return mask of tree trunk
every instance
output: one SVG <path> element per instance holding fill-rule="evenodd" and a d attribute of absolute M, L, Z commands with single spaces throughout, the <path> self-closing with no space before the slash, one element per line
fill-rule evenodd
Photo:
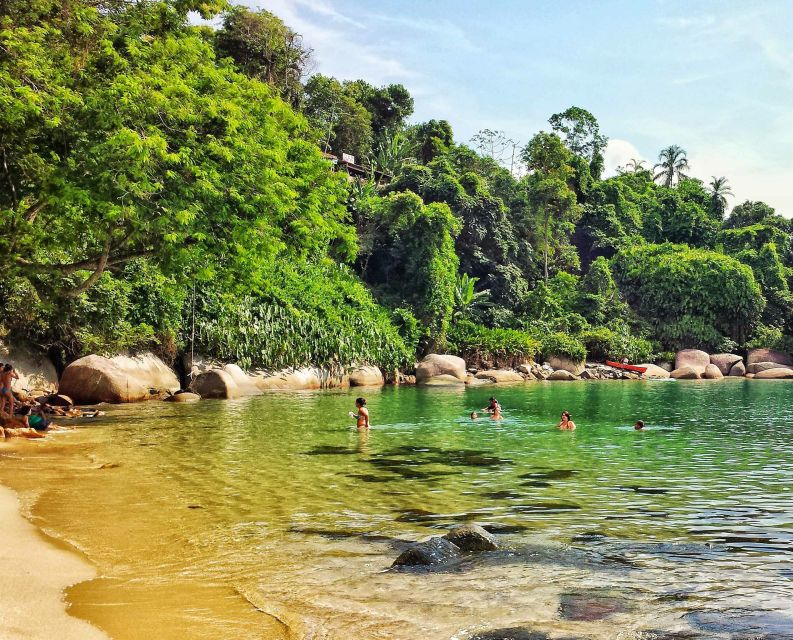
<path fill-rule="evenodd" d="M 549 225 L 550 217 L 546 205 L 545 220 L 545 230 L 544 263 L 544 276 L 545 284 L 547 285 L 549 277 L 548 268 L 549 244 Z"/>

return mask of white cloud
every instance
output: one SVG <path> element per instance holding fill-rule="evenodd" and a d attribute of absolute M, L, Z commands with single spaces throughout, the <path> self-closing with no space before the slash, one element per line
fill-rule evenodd
<path fill-rule="evenodd" d="M 638 161 L 645 160 L 645 158 L 633 144 L 625 140 L 617 139 L 610 139 L 604 151 L 605 176 L 609 176 L 617 173 L 617 168 L 625 166 L 628 162 L 634 159 Z M 648 169 L 652 167 L 652 162 L 647 161 L 644 166 Z"/>

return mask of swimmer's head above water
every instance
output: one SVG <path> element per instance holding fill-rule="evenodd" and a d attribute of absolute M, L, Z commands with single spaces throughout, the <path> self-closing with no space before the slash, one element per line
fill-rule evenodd
<path fill-rule="evenodd" d="M 634 428 L 636 430 L 643 430 L 644 428 L 644 422 L 641 420 L 639 420 L 635 423 Z"/>
<path fill-rule="evenodd" d="M 476 411 L 474 411 L 470 414 L 470 418 L 473 420 L 476 420 L 478 417 L 478 415 Z"/>

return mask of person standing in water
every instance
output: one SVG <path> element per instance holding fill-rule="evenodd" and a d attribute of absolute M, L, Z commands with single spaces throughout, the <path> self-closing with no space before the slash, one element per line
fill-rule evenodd
<path fill-rule="evenodd" d="M 636 430 L 644 430 L 644 422 L 641 420 L 639 420 L 635 423 L 634 428 Z"/>
<path fill-rule="evenodd" d="M 495 397 L 490 397 L 488 406 L 481 411 L 485 412 L 491 415 L 491 419 L 502 419 L 502 412 L 500 404 Z"/>
<path fill-rule="evenodd" d="M 576 425 L 571 419 L 570 413 L 567 411 L 563 411 L 561 415 L 561 422 L 556 426 L 561 430 L 568 430 L 572 431 L 576 429 Z"/>
<path fill-rule="evenodd" d="M 357 427 L 360 431 L 362 429 L 369 430 L 369 412 L 367 407 L 365 398 L 360 397 L 355 400 L 355 405 L 359 413 L 349 412 L 349 416 L 357 420 Z"/>

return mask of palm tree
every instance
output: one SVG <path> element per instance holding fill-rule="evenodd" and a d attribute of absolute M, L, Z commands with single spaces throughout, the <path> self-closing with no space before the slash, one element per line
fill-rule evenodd
<path fill-rule="evenodd" d="M 710 195 L 712 211 L 717 214 L 720 219 L 724 217 L 727 205 L 727 196 L 733 196 L 727 177 L 718 177 L 712 176 L 712 180 L 708 186 L 708 191 Z"/>
<path fill-rule="evenodd" d="M 682 171 L 690 169 L 687 158 L 686 151 L 677 145 L 672 145 L 663 149 L 659 154 L 659 163 L 653 166 L 653 170 L 660 169 L 654 176 L 654 180 L 661 180 L 665 187 L 672 187 L 675 182 L 687 177 Z"/>
<path fill-rule="evenodd" d="M 634 173 L 644 170 L 643 164 L 647 161 L 643 160 L 632 159 L 626 164 L 625 169 L 630 171 Z"/>
<path fill-rule="evenodd" d="M 380 171 L 394 175 L 399 172 L 403 165 L 409 163 L 416 161 L 410 157 L 410 146 L 406 137 L 402 132 L 398 131 L 392 132 L 385 132 L 376 143 L 372 160 L 374 165 Z"/>

